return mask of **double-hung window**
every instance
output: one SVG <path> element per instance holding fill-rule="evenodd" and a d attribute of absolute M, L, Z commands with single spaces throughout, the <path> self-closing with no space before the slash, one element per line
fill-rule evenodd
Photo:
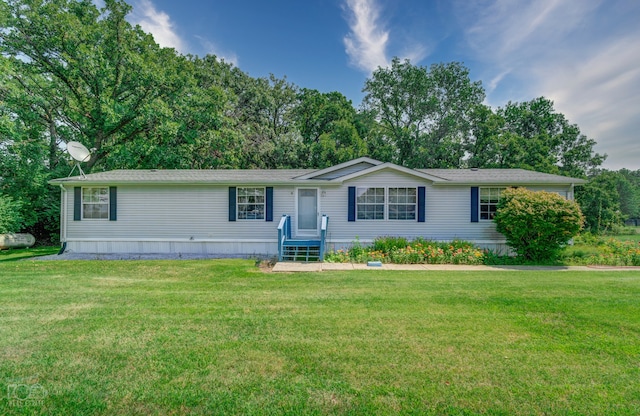
<path fill-rule="evenodd" d="M 265 187 L 237 187 L 237 218 L 240 220 L 265 220 Z"/>
<path fill-rule="evenodd" d="M 388 188 L 378 187 L 358 187 L 356 195 L 356 220 L 411 220 L 415 221 L 417 217 L 417 188 L 404 188 L 392 187 Z"/>
<path fill-rule="evenodd" d="M 358 220 L 384 220 L 385 204 L 385 188 L 357 188 L 356 211 Z"/>
<path fill-rule="evenodd" d="M 388 203 L 388 220 L 416 220 L 416 215 L 417 197 L 416 188 L 389 188 Z"/>
<path fill-rule="evenodd" d="M 109 219 L 109 187 L 82 187 L 82 219 Z"/>
<path fill-rule="evenodd" d="M 500 198 L 502 191 L 507 188 L 501 188 L 496 187 L 492 188 L 480 188 L 479 193 L 479 202 L 480 220 L 492 220 L 497 212 L 497 208 Z"/>

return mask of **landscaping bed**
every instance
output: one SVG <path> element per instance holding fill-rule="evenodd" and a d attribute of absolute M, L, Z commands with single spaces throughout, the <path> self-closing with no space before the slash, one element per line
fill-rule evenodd
<path fill-rule="evenodd" d="M 640 266 L 640 241 L 625 233 L 621 238 L 610 236 L 594 236 L 587 233 L 575 238 L 573 244 L 564 248 L 558 258 L 541 261 L 527 261 L 519 257 L 502 255 L 488 250 L 483 250 L 466 241 L 456 240 L 449 242 L 438 242 L 422 239 L 408 240 L 402 237 L 379 237 L 370 245 L 363 245 L 357 240 L 347 249 L 328 252 L 325 256 L 325 262 L 344 263 L 366 263 L 370 261 L 380 261 L 384 263 L 407 264 L 453 264 L 476 265 L 480 264 L 491 265 L 592 265 L 615 266 Z"/>

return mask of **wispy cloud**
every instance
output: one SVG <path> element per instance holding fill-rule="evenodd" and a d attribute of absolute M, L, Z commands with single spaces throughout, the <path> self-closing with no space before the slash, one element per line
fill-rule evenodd
<path fill-rule="evenodd" d="M 577 123 L 585 134 L 599 143 L 596 150 L 610 154 L 606 167 L 620 168 L 628 161 L 635 160 L 634 165 L 640 160 L 640 148 L 637 144 L 637 132 L 640 128 L 637 111 L 640 106 L 640 29 L 637 24 L 638 8 L 622 1 L 591 1 L 541 0 L 534 2 L 522 0 L 491 0 L 480 3 L 461 1 L 456 5 L 456 12 L 465 30 L 466 43 L 475 59 L 482 63 L 481 78 L 489 79 L 488 100 L 502 106 L 506 100 L 521 101 L 544 95 L 555 102 L 556 110 L 565 114 L 572 123 Z"/>
<path fill-rule="evenodd" d="M 597 7 L 597 2 L 590 2 L 584 5 L 562 0 L 540 0 L 533 2 L 518 0 L 493 0 L 480 3 L 466 1 L 457 3 L 456 9 L 461 20 L 462 26 L 466 27 L 465 34 L 466 41 L 474 57 L 485 64 L 486 70 L 484 75 L 485 79 L 491 79 L 491 90 L 500 88 L 500 82 L 506 82 L 510 79 L 529 79 L 530 71 L 551 61 L 572 52 L 569 42 L 570 35 L 578 28 L 582 26 L 586 18 Z"/>
<path fill-rule="evenodd" d="M 239 59 L 236 53 L 222 51 L 217 44 L 201 36 L 196 35 L 195 38 L 200 42 L 201 46 L 204 50 L 204 53 L 214 55 L 225 62 L 230 63 L 237 67 Z"/>
<path fill-rule="evenodd" d="M 130 17 L 132 23 L 140 25 L 143 30 L 152 34 L 155 40 L 160 46 L 165 47 L 173 48 L 182 53 L 186 52 L 187 45 L 175 30 L 174 24 L 168 14 L 162 11 L 157 10 L 154 4 L 149 0 L 138 0 L 133 3 L 133 11 Z"/>
<path fill-rule="evenodd" d="M 410 26 L 408 21 L 406 26 L 400 27 L 389 27 L 389 19 L 383 19 L 382 17 L 386 11 L 378 0 L 345 0 L 344 7 L 346 14 L 346 19 L 350 29 L 349 33 L 343 38 L 346 52 L 352 65 L 368 74 L 380 67 L 389 67 L 391 60 L 391 56 L 397 56 L 402 59 L 408 59 L 415 64 L 427 57 L 428 49 L 422 41 L 417 41 L 411 37 L 411 31 L 407 31 L 406 27 Z"/>
<path fill-rule="evenodd" d="M 635 35 L 608 41 L 600 45 L 591 47 L 591 53 L 583 59 L 573 61 L 556 62 L 554 66 L 545 71 L 541 68 L 536 69 L 537 85 L 542 94 L 554 100 L 558 109 L 579 125 L 582 131 L 598 142 L 597 151 L 609 153 L 608 167 L 615 168 L 628 167 L 626 160 L 633 161 L 636 166 L 640 156 L 637 133 L 640 129 L 640 120 L 637 114 L 640 102 L 640 32 Z"/>
<path fill-rule="evenodd" d="M 386 49 L 389 38 L 389 32 L 380 21 L 380 6 L 373 0 L 347 0 L 346 5 L 349 14 L 348 21 L 350 28 L 350 33 L 345 36 L 343 40 L 346 48 L 346 52 L 349 57 L 352 64 L 358 68 L 367 72 L 371 72 L 380 66 L 384 67 L 388 65 L 389 61 L 386 55 Z"/>

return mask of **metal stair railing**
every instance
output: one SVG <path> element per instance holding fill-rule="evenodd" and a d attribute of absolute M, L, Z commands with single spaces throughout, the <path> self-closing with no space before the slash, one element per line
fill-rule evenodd
<path fill-rule="evenodd" d="M 291 238 L 291 220 L 289 215 L 283 214 L 279 223 L 278 228 L 278 261 L 282 261 L 284 253 L 284 244 L 287 240 Z"/>

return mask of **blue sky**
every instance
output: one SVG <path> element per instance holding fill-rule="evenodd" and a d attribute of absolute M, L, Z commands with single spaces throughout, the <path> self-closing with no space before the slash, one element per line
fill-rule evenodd
<path fill-rule="evenodd" d="M 570 122 L 578 124 L 584 134 L 598 142 L 596 151 L 610 155 L 604 166 L 610 169 L 640 169 L 640 1 L 633 0 L 312 0 L 127 0 L 135 8 L 128 20 L 153 34 L 160 45 L 174 48 L 184 54 L 214 54 L 254 77 L 264 77 L 272 73 L 302 87 L 343 93 L 358 107 L 363 96 L 361 91 L 365 80 L 376 67 L 387 65 L 394 56 L 411 59 L 414 64 L 428 66 L 433 63 L 461 61 L 470 69 L 472 79 L 482 81 L 487 94 L 486 103 L 494 107 L 544 96 L 554 101 L 556 110 L 566 115 Z"/>

